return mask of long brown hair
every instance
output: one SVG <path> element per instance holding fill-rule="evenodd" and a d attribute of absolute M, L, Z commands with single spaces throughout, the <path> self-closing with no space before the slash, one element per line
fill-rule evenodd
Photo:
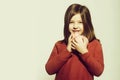
<path fill-rule="evenodd" d="M 83 22 L 84 30 L 83 35 L 87 37 L 89 41 L 90 42 L 95 39 L 96 39 L 94 32 L 94 30 L 91 20 L 91 16 L 89 11 L 87 7 L 85 6 L 83 6 L 79 4 L 73 4 L 71 5 L 70 5 L 66 11 L 64 19 L 64 38 L 63 43 L 64 41 L 67 45 L 68 41 L 68 39 L 70 35 L 69 28 L 69 24 L 72 17 L 76 14 L 80 13 L 81 15 L 82 20 Z"/>

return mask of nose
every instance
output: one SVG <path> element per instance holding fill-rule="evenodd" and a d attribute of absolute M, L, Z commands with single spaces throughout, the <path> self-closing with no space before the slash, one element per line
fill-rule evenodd
<path fill-rule="evenodd" d="M 77 29 L 78 27 L 78 25 L 74 24 L 73 29 Z"/>

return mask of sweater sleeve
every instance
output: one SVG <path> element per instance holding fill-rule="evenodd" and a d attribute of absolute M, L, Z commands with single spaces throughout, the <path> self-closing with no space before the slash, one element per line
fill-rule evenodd
<path fill-rule="evenodd" d="M 93 51 L 90 51 L 90 49 L 88 49 L 88 53 L 86 53 L 82 55 L 79 55 L 83 58 L 82 59 L 85 63 L 86 67 L 91 74 L 96 76 L 100 76 L 102 73 L 104 69 L 104 64 L 103 53 L 101 45 L 98 41 L 95 47 L 94 45 L 95 50 L 94 48 Z"/>
<path fill-rule="evenodd" d="M 53 49 L 51 54 L 45 66 L 45 68 L 48 74 L 50 75 L 54 74 L 60 70 L 60 69 L 66 62 L 70 57 L 71 56 L 70 52 L 68 52 L 66 48 L 64 46 L 58 45 L 57 46 L 57 42 Z M 61 48 L 60 50 L 58 49 Z"/>

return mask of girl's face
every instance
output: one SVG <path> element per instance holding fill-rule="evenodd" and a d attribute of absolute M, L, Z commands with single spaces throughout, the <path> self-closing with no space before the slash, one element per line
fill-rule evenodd
<path fill-rule="evenodd" d="M 76 14 L 71 18 L 69 25 L 69 30 L 72 35 L 81 35 L 83 33 L 84 29 L 83 23 L 82 20 L 80 13 Z"/>

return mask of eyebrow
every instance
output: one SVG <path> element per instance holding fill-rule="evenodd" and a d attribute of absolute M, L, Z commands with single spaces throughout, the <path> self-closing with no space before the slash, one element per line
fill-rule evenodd
<path fill-rule="evenodd" d="M 76 21 L 81 22 L 82 22 L 84 21 L 78 20 Z M 70 22 L 74 22 L 74 20 L 70 20 Z"/>

